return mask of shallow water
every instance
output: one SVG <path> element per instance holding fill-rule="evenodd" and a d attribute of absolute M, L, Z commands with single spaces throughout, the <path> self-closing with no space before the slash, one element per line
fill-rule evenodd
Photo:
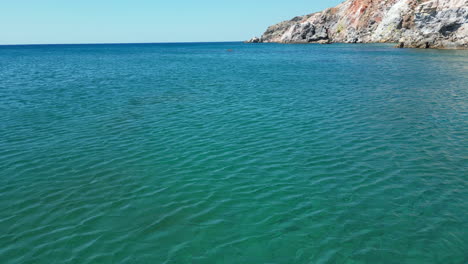
<path fill-rule="evenodd" d="M 468 262 L 468 51 L 394 49 L 389 45 L 250 45 L 238 43 L 193 44 L 22 46 L 0 46 L 0 263 L 389 263 L 460 264 Z"/>

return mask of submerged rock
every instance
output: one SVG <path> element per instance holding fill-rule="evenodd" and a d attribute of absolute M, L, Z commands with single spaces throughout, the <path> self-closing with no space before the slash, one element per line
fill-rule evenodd
<path fill-rule="evenodd" d="M 370 0 L 348 0 L 335 7 L 308 15 L 296 17 L 291 20 L 282 22 L 269 27 L 261 37 L 249 40 L 250 43 L 268 42 L 289 43 L 332 43 L 336 42 L 349 43 L 373 43 L 377 42 L 398 43 L 398 47 L 430 48 L 447 48 L 468 49 L 468 0 L 388 0 L 384 1 Z"/>

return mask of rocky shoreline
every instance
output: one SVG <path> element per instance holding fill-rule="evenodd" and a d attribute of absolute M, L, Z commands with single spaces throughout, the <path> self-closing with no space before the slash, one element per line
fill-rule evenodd
<path fill-rule="evenodd" d="M 269 27 L 261 37 L 255 37 L 245 42 L 252 43 L 318 43 L 322 44 L 333 43 L 398 43 L 397 47 L 421 48 L 458 49 L 468 49 L 468 0 L 348 0 L 335 7 L 319 12 L 294 18 Z"/>

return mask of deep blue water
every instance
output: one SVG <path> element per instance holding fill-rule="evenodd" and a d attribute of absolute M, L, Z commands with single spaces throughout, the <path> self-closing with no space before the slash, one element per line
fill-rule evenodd
<path fill-rule="evenodd" d="M 468 258 L 468 51 L 394 49 L 391 45 L 369 44 L 298 45 L 223 43 L 169 44 L 0 46 L 0 263 L 321 263 L 370 264 L 383 263 L 466 264 Z"/>

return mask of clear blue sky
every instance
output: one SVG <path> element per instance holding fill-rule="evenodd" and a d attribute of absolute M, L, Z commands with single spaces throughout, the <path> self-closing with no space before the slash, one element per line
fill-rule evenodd
<path fill-rule="evenodd" d="M 108 43 L 163 42 L 234 41 L 245 40 L 255 35 L 259 36 L 270 25 L 296 16 L 310 13 L 334 6 L 343 0 L 235 0 L 231 1 L 221 0 L 72 0 L 5 0 L 1 2 L 0 17 L 0 44 L 36 44 L 59 43 Z"/>

